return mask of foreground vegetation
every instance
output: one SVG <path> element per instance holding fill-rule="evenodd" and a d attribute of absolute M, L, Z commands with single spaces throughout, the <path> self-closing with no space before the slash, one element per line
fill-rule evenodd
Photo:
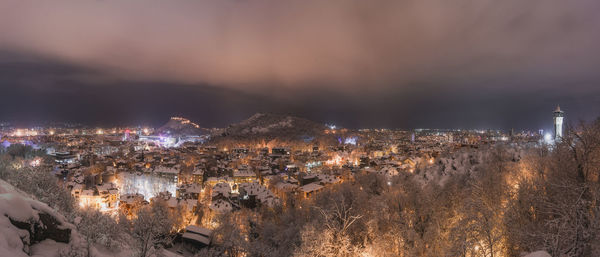
<path fill-rule="evenodd" d="M 389 181 L 374 174 L 360 175 L 352 182 L 347 182 L 322 193 L 311 200 L 299 202 L 290 200 L 281 208 L 260 210 L 255 216 L 240 211 L 223 217 L 216 238 L 218 245 L 200 254 L 238 256 L 245 252 L 251 256 L 373 256 L 517 256 L 539 250 L 545 250 L 553 256 L 600 256 L 600 211 L 598 203 L 600 192 L 598 177 L 600 173 L 600 120 L 570 130 L 563 139 L 550 149 L 546 146 L 527 150 L 522 159 L 516 160 L 501 146 L 491 149 L 481 164 L 474 171 L 450 175 L 446 180 L 424 183 L 418 179 L 419 172 L 402 174 Z"/>

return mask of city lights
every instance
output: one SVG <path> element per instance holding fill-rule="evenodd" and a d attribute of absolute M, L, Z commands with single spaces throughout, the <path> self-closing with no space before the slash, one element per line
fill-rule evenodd
<path fill-rule="evenodd" d="M 41 159 L 39 158 L 37 158 L 35 159 L 30 162 L 30 166 L 34 167 L 38 167 L 41 163 Z"/>
<path fill-rule="evenodd" d="M 180 1 L 148 0 L 138 1 L 0 1 L 0 257 L 52 256 L 227 257 L 414 257 L 507 257 L 600 256 L 600 117 L 600 1 L 488 1 L 466 0 L 335 1 L 319 0 L 285 1 Z"/>
<path fill-rule="evenodd" d="M 536 165 L 522 160 L 528 150 L 536 153 L 547 144 L 558 144 L 551 133 L 541 134 L 528 131 L 521 132 L 493 130 L 452 130 L 422 129 L 411 131 L 384 129 L 323 131 L 319 124 L 319 136 L 303 135 L 296 140 L 287 135 L 288 128 L 284 128 L 285 140 L 245 140 L 243 136 L 235 136 L 236 140 L 214 143 L 208 136 L 182 135 L 167 125 L 157 129 L 137 127 L 142 134 L 135 134 L 134 128 L 60 128 L 60 136 L 46 137 L 55 133 L 55 128 L 29 128 L 11 129 L 0 146 L 5 149 L 17 143 L 34 149 L 42 149 L 52 161 L 45 162 L 45 157 L 20 155 L 19 148 L 8 152 L 16 157 L 3 158 L 11 162 L 7 167 L 19 174 L 34 170 L 44 171 L 52 170 L 52 179 L 71 193 L 78 207 L 84 209 L 91 208 L 111 217 L 122 215 L 134 223 L 144 208 L 163 201 L 169 214 L 165 216 L 179 221 L 169 229 L 174 233 L 187 230 L 190 223 L 215 230 L 225 225 L 238 227 L 242 232 L 249 226 L 243 220 L 264 218 L 273 224 L 277 224 L 257 208 L 276 208 L 283 211 L 308 207 L 319 211 L 317 215 L 337 215 L 338 219 L 349 219 L 356 216 L 374 222 L 388 222 L 375 216 L 366 216 L 363 209 L 375 214 L 389 203 L 395 204 L 382 209 L 395 212 L 397 202 L 403 203 L 402 212 L 411 213 L 420 211 L 411 197 L 418 195 L 434 206 L 446 206 L 432 211 L 451 211 L 450 218 L 441 221 L 459 230 L 458 220 L 469 216 L 468 209 L 453 209 L 444 202 L 443 190 L 471 190 L 454 200 L 460 202 L 464 198 L 475 201 L 486 192 L 479 189 L 504 191 L 493 191 L 496 201 L 492 207 L 501 209 L 497 213 L 502 216 L 510 201 L 520 201 L 519 194 L 531 188 L 527 183 L 537 175 L 530 169 Z M 515 165 L 515 170 L 506 171 L 506 177 L 493 178 L 503 187 L 479 186 L 481 171 L 497 146 L 511 154 L 497 158 Z M 478 239 L 467 249 L 467 256 L 493 251 L 495 255 L 502 256 L 502 250 L 490 248 L 486 242 Z M 348 215 L 341 203 L 353 195 L 358 196 L 356 215 Z M 191 121 L 175 117 L 175 127 L 196 128 Z M 387 250 L 370 246 L 359 251 L 369 254 Z M 462 176 L 469 173 L 474 174 L 468 183 L 462 184 L 465 179 L 451 180 L 455 176 Z M 226 224 L 219 220 L 228 215 L 235 218 Z M 477 223 L 480 218 L 478 214 L 470 218 L 469 223 Z M 346 190 L 356 186 L 354 193 L 345 195 Z M 494 224 L 501 229 L 511 224 Z M 396 219 L 404 217 L 402 213 L 396 213 Z M 552 156 L 554 147 L 548 147 Z M 447 188 L 445 182 L 455 187 Z M 277 126 L 260 124 L 270 128 Z"/>
<path fill-rule="evenodd" d="M 553 142 L 552 135 L 550 133 L 546 133 L 544 136 L 544 142 L 547 144 L 552 144 Z"/>

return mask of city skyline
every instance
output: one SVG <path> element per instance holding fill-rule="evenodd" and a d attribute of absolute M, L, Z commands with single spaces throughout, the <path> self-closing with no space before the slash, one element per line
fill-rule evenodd
<path fill-rule="evenodd" d="M 534 133 L 543 131 L 550 132 L 557 138 L 562 137 L 562 129 L 578 125 L 570 121 L 564 122 L 564 112 L 558 105 L 552 113 L 552 122 L 544 125 L 538 128 L 515 128 L 473 127 L 420 127 L 408 128 L 386 127 L 345 127 L 339 123 L 331 122 L 311 121 L 321 123 L 327 127 L 333 128 L 357 130 L 366 129 L 385 129 L 403 131 L 435 130 L 444 131 L 458 131 L 462 130 L 469 131 L 484 131 L 488 130 L 501 131 L 509 133 L 522 132 Z M 143 130 L 154 129 L 167 125 L 165 122 L 153 124 L 148 122 L 144 122 L 135 124 L 131 123 L 115 124 L 105 124 L 97 125 L 82 123 L 79 121 L 63 121 L 56 120 L 52 121 L 44 121 L 28 122 L 0 121 L 0 126 L 14 128 L 12 129 L 24 130 L 40 128 L 46 129 L 53 128 L 62 128 L 103 129 L 114 129 L 118 128 L 121 130 L 131 128 Z M 246 119 L 240 120 L 221 126 L 208 127 L 198 125 L 192 120 L 185 117 L 172 116 L 167 120 L 186 120 L 193 123 L 197 128 L 208 129 L 219 129 L 242 123 L 257 115 L 267 115 L 284 116 L 296 118 L 305 118 L 286 113 L 261 112 L 263 113 L 256 113 L 252 116 Z M 560 121 L 557 121 L 557 113 L 560 113 Z M 557 131 L 561 131 L 561 134 L 557 135 Z M 546 128 L 551 125 L 551 129 Z M 585 122 L 583 119 L 579 121 Z"/>

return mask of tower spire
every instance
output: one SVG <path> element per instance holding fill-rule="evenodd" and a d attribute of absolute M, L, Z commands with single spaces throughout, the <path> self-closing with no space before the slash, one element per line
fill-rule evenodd
<path fill-rule="evenodd" d="M 558 104 L 555 110 L 555 112 L 562 112 L 560 108 L 560 104 L 559 106 Z"/>
<path fill-rule="evenodd" d="M 554 137 L 555 141 L 560 141 L 563 135 L 562 130 L 563 122 L 564 112 L 561 110 L 559 105 L 558 105 L 553 113 L 554 127 Z"/>

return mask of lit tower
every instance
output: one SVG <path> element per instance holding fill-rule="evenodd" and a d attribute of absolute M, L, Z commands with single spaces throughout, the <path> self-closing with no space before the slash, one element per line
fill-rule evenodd
<path fill-rule="evenodd" d="M 554 127 L 554 131 L 555 141 L 561 140 L 559 139 L 562 138 L 563 134 L 563 129 L 562 131 L 564 113 L 565 112 L 561 111 L 560 106 L 557 106 L 556 110 L 553 113 Z"/>

